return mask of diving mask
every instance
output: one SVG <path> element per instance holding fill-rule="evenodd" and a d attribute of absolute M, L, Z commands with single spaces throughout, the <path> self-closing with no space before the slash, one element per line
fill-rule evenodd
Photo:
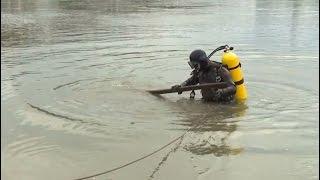
<path fill-rule="evenodd" d="M 188 61 L 189 66 L 193 69 L 196 69 L 200 67 L 199 63 L 191 61 Z"/>

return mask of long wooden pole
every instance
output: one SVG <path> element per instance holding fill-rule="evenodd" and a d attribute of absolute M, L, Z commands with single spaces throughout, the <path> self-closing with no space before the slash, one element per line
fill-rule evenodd
<path fill-rule="evenodd" d="M 218 89 L 223 88 L 225 88 L 229 85 L 225 82 L 221 82 L 223 83 L 211 83 L 201 84 L 197 85 L 185 86 L 178 88 L 171 89 L 173 88 L 167 89 L 151 90 L 147 91 L 152 94 L 163 94 L 179 92 L 189 91 L 194 90 L 210 88 L 214 88 Z"/>

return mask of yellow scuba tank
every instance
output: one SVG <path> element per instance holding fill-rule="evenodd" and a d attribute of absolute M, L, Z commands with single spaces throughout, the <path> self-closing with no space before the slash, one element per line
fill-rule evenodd
<path fill-rule="evenodd" d="M 236 85 L 236 92 L 235 96 L 236 100 L 243 100 L 247 99 L 247 92 L 246 87 L 244 83 L 244 79 L 242 70 L 241 69 L 241 64 L 237 55 L 229 50 L 232 50 L 230 49 L 226 49 L 223 54 L 222 57 L 222 64 L 228 67 L 228 69 L 233 80 Z"/>

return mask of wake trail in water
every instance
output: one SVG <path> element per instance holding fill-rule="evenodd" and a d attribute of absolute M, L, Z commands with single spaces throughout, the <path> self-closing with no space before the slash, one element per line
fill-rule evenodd
<path fill-rule="evenodd" d="M 158 164 L 157 166 L 149 177 L 149 180 L 153 179 L 155 174 L 156 173 L 160 170 L 161 166 L 166 162 L 171 153 L 173 153 L 177 151 L 181 144 L 184 136 L 177 142 L 177 143 L 175 147 L 170 150 L 162 159 Z"/>
<path fill-rule="evenodd" d="M 87 79 L 79 80 L 75 81 L 60 85 L 52 89 L 55 90 L 56 90 L 65 86 L 76 84 L 79 82 L 88 80 L 92 80 L 96 78 L 89 78 L 91 79 Z"/>
<path fill-rule="evenodd" d="M 101 126 L 108 126 L 103 124 L 99 123 L 93 122 L 88 122 L 82 119 L 75 118 L 64 115 L 62 115 L 51 112 L 48 111 L 39 107 L 33 105 L 29 103 L 27 103 L 30 107 L 46 114 L 56 117 L 69 120 L 74 121 L 80 122 L 84 124 L 87 124 Z"/>

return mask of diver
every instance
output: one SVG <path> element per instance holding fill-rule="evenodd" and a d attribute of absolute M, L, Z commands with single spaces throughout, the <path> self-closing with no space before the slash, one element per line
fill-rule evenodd
<path fill-rule="evenodd" d="M 191 74 L 191 77 L 179 85 L 175 85 L 170 88 L 175 89 L 179 89 L 180 87 L 206 83 L 212 83 L 227 82 L 228 86 L 226 88 L 218 89 L 211 88 L 205 89 L 201 89 L 202 98 L 206 101 L 221 102 L 232 102 L 235 98 L 236 90 L 236 86 L 232 79 L 228 70 L 220 63 L 214 61 L 210 61 L 206 54 L 203 50 L 198 49 L 192 52 L 189 57 L 190 61 L 188 62 L 190 66 L 193 70 Z M 192 91 L 189 98 L 194 98 L 196 92 Z M 181 90 L 178 94 L 182 94 Z"/>

